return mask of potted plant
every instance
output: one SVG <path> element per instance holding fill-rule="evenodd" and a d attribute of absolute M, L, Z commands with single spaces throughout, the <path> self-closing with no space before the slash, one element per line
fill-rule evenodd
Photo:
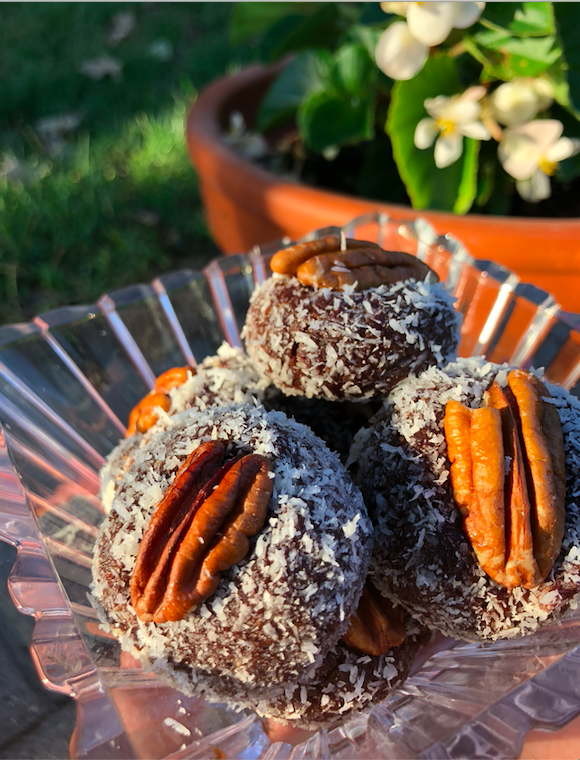
<path fill-rule="evenodd" d="M 283 235 L 297 237 L 316 227 L 344 222 L 370 210 L 382 210 L 394 218 L 426 217 L 439 232 L 448 232 L 461 239 L 476 257 L 498 260 L 522 277 L 554 293 L 564 307 L 577 310 L 576 290 L 580 284 L 580 61 L 576 37 L 580 22 L 580 5 L 576 3 L 427 3 L 239 3 L 235 9 L 231 27 L 237 39 L 254 36 L 268 68 L 253 67 L 211 85 L 198 99 L 188 116 L 187 137 L 191 158 L 198 171 L 209 224 L 217 242 L 228 254 Z"/>

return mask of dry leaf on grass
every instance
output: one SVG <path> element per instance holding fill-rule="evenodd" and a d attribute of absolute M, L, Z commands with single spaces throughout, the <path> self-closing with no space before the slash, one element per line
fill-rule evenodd
<path fill-rule="evenodd" d="M 122 69 L 122 63 L 106 54 L 100 57 L 83 61 L 79 69 L 81 73 L 94 80 L 99 80 L 107 76 L 112 76 L 110 77 L 119 82 Z"/>
<path fill-rule="evenodd" d="M 116 46 L 132 33 L 136 24 L 136 19 L 135 14 L 131 11 L 123 11 L 115 15 L 112 20 L 112 27 L 107 39 L 107 44 L 112 47 Z"/>

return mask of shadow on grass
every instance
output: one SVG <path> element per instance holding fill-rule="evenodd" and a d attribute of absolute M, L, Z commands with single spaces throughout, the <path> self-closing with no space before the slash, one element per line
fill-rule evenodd
<path fill-rule="evenodd" d="M 253 58 L 249 47 L 231 48 L 227 30 L 231 3 L 154 3 L 150 4 L 32 3 L 6 5 L 0 35 L 0 165 L 0 322 L 24 321 L 42 310 L 69 303 L 93 302 L 105 290 L 140 281 L 148 281 L 162 272 L 185 267 L 198 268 L 218 252 L 205 229 L 195 174 L 187 157 L 184 136 L 185 113 L 197 90 L 213 79 Z M 39 119 L 67 116 L 74 127 L 54 130 L 50 141 L 39 127 Z M 116 46 L 107 41 L 122 12 L 132 29 Z M 95 80 L 80 72 L 84 65 L 97 61 L 110 73 Z"/>

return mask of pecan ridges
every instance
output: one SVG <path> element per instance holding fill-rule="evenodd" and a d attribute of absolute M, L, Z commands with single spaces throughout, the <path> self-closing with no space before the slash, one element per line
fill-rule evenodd
<path fill-rule="evenodd" d="M 333 290 L 340 290 L 354 285 L 357 292 L 410 279 L 423 280 L 429 273 L 436 280 L 437 276 L 429 266 L 410 254 L 398 251 L 387 251 L 373 243 L 348 239 L 344 241 L 344 246 L 341 250 L 341 239 L 337 236 L 329 236 L 324 238 L 295 245 L 277 252 L 272 259 L 271 266 L 273 272 L 288 275 L 295 275 L 302 284 L 319 288 L 329 288 Z"/>
<path fill-rule="evenodd" d="M 131 602 L 141 620 L 159 622 L 181 619 L 196 605 L 211 595 L 217 587 L 222 573 L 245 556 L 249 548 L 249 538 L 257 533 L 263 525 L 273 487 L 268 460 L 256 454 L 240 455 L 224 462 L 226 446 L 218 440 L 202 444 L 187 458 L 160 503 L 144 535 L 131 579 Z"/>
<path fill-rule="evenodd" d="M 486 407 L 470 410 L 455 400 L 447 403 L 444 422 L 449 457 L 451 483 L 455 500 L 464 518 L 464 527 L 481 566 L 492 579 L 509 588 L 520 586 L 534 589 L 548 576 L 560 551 L 564 533 L 565 511 L 565 471 L 563 437 L 557 410 L 548 402 L 549 392 L 537 378 L 521 369 L 509 372 L 507 388 L 503 389 L 495 382 L 484 395 Z"/>

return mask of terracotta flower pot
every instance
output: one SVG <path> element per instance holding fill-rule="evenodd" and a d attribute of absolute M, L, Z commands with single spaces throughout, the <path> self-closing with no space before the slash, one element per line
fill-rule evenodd
<path fill-rule="evenodd" d="M 562 219 L 498 217 L 473 214 L 462 216 L 442 212 L 416 211 L 406 206 L 381 203 L 318 189 L 280 178 L 252 164 L 238 154 L 223 141 L 222 134 L 228 123 L 229 114 L 234 110 L 242 112 L 248 125 L 252 126 L 259 103 L 278 69 L 253 66 L 234 76 L 218 80 L 201 93 L 188 115 L 186 135 L 190 157 L 199 174 L 202 197 L 210 230 L 217 243 L 226 254 L 249 250 L 253 245 L 286 236 L 296 239 L 311 230 L 329 225 L 341 225 L 353 218 L 371 211 L 382 211 L 394 218 L 411 219 L 419 215 L 427 219 L 439 233 L 449 233 L 461 240 L 476 258 L 494 260 L 514 271 L 523 279 L 553 293 L 565 310 L 580 311 L 580 219 Z"/>

